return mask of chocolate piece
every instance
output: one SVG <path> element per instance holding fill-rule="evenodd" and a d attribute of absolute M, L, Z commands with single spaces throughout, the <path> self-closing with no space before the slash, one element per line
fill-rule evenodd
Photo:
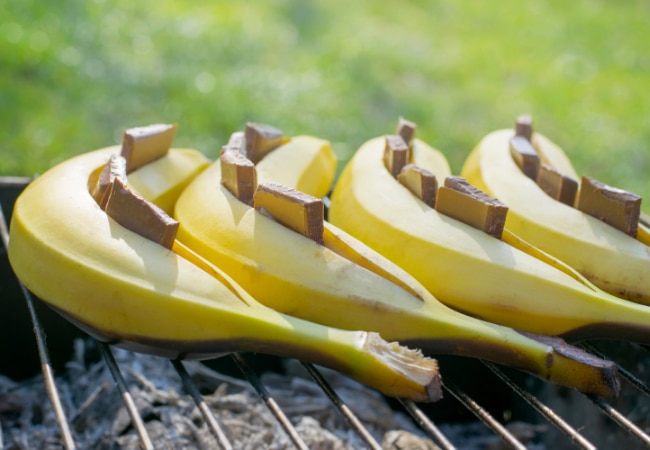
<path fill-rule="evenodd" d="M 412 146 L 412 141 L 414 137 L 416 128 L 416 124 L 413 122 L 407 120 L 402 117 L 400 117 L 398 121 L 397 129 L 396 130 L 396 134 L 401 136 L 409 148 Z"/>
<path fill-rule="evenodd" d="M 570 206 L 574 205 L 575 198 L 578 188 L 578 182 L 572 178 L 569 177 L 562 174 L 547 164 L 541 164 L 538 173 L 536 181 L 539 187 L 548 195 L 557 200 Z"/>
<path fill-rule="evenodd" d="M 256 165 L 266 154 L 283 144 L 284 140 L 282 131 L 269 125 L 251 123 L 247 123 L 245 130 L 245 140 L 246 156 Z"/>
<path fill-rule="evenodd" d="M 149 202 L 127 187 L 120 178 L 115 178 L 109 187 L 106 194 L 107 200 L 105 207 L 106 214 L 121 225 L 130 230 L 169 249 L 173 247 L 179 223 L 154 204 Z"/>
<path fill-rule="evenodd" d="M 445 179 L 445 185 L 439 188 L 436 198 L 435 209 L 441 213 L 456 219 L 483 231 L 488 234 L 500 239 L 504 228 L 508 208 L 503 203 L 471 185 L 463 177 L 452 176 Z"/>
<path fill-rule="evenodd" d="M 612 187 L 591 178 L 583 176 L 581 181 L 581 185 L 576 204 L 576 208 L 609 224 L 633 237 L 636 237 L 640 218 L 641 197 L 631 192 Z"/>
<path fill-rule="evenodd" d="M 110 184 L 118 177 L 125 184 L 127 180 L 126 169 L 126 160 L 120 155 L 116 154 L 112 154 L 101 173 L 93 190 L 92 195 L 96 202 L 104 209 L 106 200 L 105 195 Z"/>
<path fill-rule="evenodd" d="M 245 135 L 243 131 L 239 131 L 231 134 L 228 143 L 222 147 L 221 153 L 228 151 L 235 151 L 244 154 L 246 153 L 245 144 Z"/>
<path fill-rule="evenodd" d="M 121 154 L 126 159 L 127 174 L 142 166 L 154 161 L 159 158 L 167 154 L 173 142 L 177 128 L 177 124 L 154 124 L 149 126 L 127 129 L 123 134 L 123 138 Z"/>
<path fill-rule="evenodd" d="M 536 180 L 540 164 L 540 159 L 532 144 L 525 138 L 521 136 L 516 136 L 510 139 L 510 152 L 516 163 L 524 173 L 525 175 L 534 180 Z"/>
<path fill-rule="evenodd" d="M 435 201 L 438 185 L 436 176 L 430 172 L 413 164 L 407 164 L 397 176 L 397 180 L 411 191 L 416 196 L 432 208 L 435 207 Z"/>
<path fill-rule="evenodd" d="M 238 151 L 231 148 L 224 148 L 220 156 L 221 176 L 221 184 L 225 187 L 237 198 L 244 203 L 251 205 L 253 204 L 253 196 L 257 187 L 256 169 L 254 165 L 251 161 Z"/>
<path fill-rule="evenodd" d="M 387 135 L 385 138 L 385 145 L 383 159 L 386 167 L 393 177 L 396 177 L 408 162 L 409 158 L 409 149 L 406 143 L 402 137 L 398 135 Z"/>
<path fill-rule="evenodd" d="M 254 207 L 258 210 L 262 210 L 283 225 L 321 244 L 323 243 L 324 220 L 324 206 L 322 200 L 285 186 L 275 183 L 259 184 L 254 196 Z"/>
<path fill-rule="evenodd" d="M 515 124 L 515 135 L 518 136 L 523 137 L 530 142 L 532 142 L 533 129 L 532 124 L 532 117 L 529 115 L 522 115 L 517 118 Z"/>

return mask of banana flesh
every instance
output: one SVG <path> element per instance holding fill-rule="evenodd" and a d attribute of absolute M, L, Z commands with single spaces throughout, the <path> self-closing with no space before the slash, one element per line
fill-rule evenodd
<path fill-rule="evenodd" d="M 325 222 L 323 246 L 285 227 L 239 200 L 220 184 L 221 168 L 218 160 L 191 182 L 178 199 L 174 215 L 180 223 L 178 240 L 209 261 L 219 266 L 259 301 L 283 313 L 344 329 L 363 329 L 379 332 L 383 338 L 432 352 L 459 354 L 489 359 L 527 371 L 555 382 L 599 395 L 616 395 L 619 384 L 615 366 L 579 351 L 575 354 L 562 353 L 561 348 L 569 348 L 559 340 L 542 341 L 507 328 L 468 317 L 441 304 L 419 283 L 403 270 L 332 224 Z M 329 152 L 329 148 L 305 144 L 302 148 L 277 148 L 257 164 L 258 182 L 274 181 L 300 190 L 309 188 L 297 181 L 306 178 L 294 175 L 316 167 L 309 162 L 322 151 Z M 424 149 L 415 148 L 424 160 L 434 163 L 445 159 Z M 328 168 L 312 171 L 311 180 L 316 176 L 331 180 L 333 172 Z M 266 166 L 269 156 L 276 156 L 272 163 L 283 166 L 283 171 L 271 171 Z M 301 160 L 293 152 L 305 152 L 315 156 Z M 307 193 L 323 196 L 328 189 L 324 188 Z"/>
<path fill-rule="evenodd" d="M 16 201 L 10 229 L 9 260 L 16 274 L 29 290 L 91 335 L 101 340 L 134 350 L 172 358 L 206 358 L 234 351 L 253 351 L 298 358 L 335 369 L 390 396 L 409 398 L 416 401 L 433 401 L 440 397 L 441 385 L 436 361 L 422 356 L 420 352 L 386 342 L 375 333 L 338 330 L 280 314 L 260 304 L 218 268 L 204 261 L 179 242 L 175 242 L 171 251 L 120 226 L 103 212 L 88 191 L 104 164 L 119 149 L 107 148 L 75 157 L 49 170 L 30 184 Z M 171 176 L 164 168 L 168 162 L 163 162 L 156 166 L 144 167 L 129 174 L 129 178 L 151 188 L 149 193 L 163 199 L 172 198 L 188 180 L 184 177 Z M 195 153 L 171 149 L 167 158 L 183 160 L 198 171 L 205 161 Z M 168 186 L 157 181 L 168 176 Z"/>
<path fill-rule="evenodd" d="M 561 270 L 537 258 L 544 252 L 537 250 L 534 256 L 472 227 L 442 214 L 422 202 L 393 178 L 382 163 L 383 140 L 380 136 L 362 145 L 341 175 L 334 190 L 329 215 L 331 221 L 397 264 L 413 276 L 441 301 L 459 311 L 492 322 L 537 334 L 559 336 L 572 340 L 588 338 L 618 338 L 650 342 L 650 308 L 610 296 L 566 270 Z M 419 157 L 414 151 L 414 163 L 443 178 L 449 174 L 447 163 L 436 166 Z"/>
<path fill-rule="evenodd" d="M 524 176 L 512 159 L 508 150 L 509 140 L 515 132 L 510 129 L 501 129 L 493 132 L 484 137 L 467 159 L 460 173 L 473 184 L 503 201 L 509 208 L 506 228 L 526 241 L 565 262 L 602 289 L 614 295 L 650 306 L 650 250 L 646 244 L 569 205 L 564 204 L 551 198 L 532 180 Z M 555 169 L 576 180 L 580 180 L 566 154 L 555 144 L 540 133 L 535 133 L 534 137 L 540 151 Z M 647 236 L 647 229 L 642 226 L 640 236 Z"/>

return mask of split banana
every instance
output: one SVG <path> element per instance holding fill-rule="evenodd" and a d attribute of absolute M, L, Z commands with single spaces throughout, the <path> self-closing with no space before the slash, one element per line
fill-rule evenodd
<path fill-rule="evenodd" d="M 331 148 L 327 142 L 314 138 L 293 138 L 290 145 L 281 145 L 259 161 L 254 167 L 251 160 L 242 160 L 243 145 L 234 135 L 218 160 L 191 182 L 176 202 L 175 215 L 180 224 L 178 239 L 188 247 L 222 269 L 260 302 L 283 313 L 343 329 L 363 329 L 380 333 L 385 338 L 432 353 L 448 353 L 483 358 L 515 367 L 557 383 L 600 395 L 616 395 L 619 384 L 615 367 L 609 362 L 601 360 L 568 345 L 559 339 L 537 337 L 463 315 L 441 304 L 410 275 L 359 241 L 327 222 L 322 224 L 322 244 L 281 224 L 266 212 L 250 205 L 251 192 L 226 187 L 231 179 L 229 166 L 222 166 L 224 158 L 239 159 L 248 172 L 246 187 L 259 182 L 255 195 L 259 195 L 272 181 L 293 188 L 310 190 L 301 180 L 321 177 L 331 182 L 334 172 L 329 165 L 318 169 L 313 160 L 331 161 Z M 321 188 L 308 192 L 315 197 L 327 193 L 326 184 L 318 184 Z M 423 159 L 440 158 L 423 147 Z M 309 171 L 312 177 L 298 176 Z"/>
<path fill-rule="evenodd" d="M 461 174 L 474 185 L 505 203 L 509 209 L 505 227 L 533 245 L 567 263 L 599 287 L 614 295 L 650 306 L 650 251 L 647 239 L 648 229 L 639 224 L 638 237 L 646 237 L 645 243 L 591 215 L 575 207 L 572 198 L 565 202 L 559 201 L 547 194 L 535 179 L 524 174 L 511 155 L 510 143 L 515 134 L 514 129 L 503 129 L 491 133 L 484 137 L 464 163 Z M 543 161 L 539 173 L 550 170 L 562 175 L 576 186 L 580 180 L 568 158 L 561 148 L 540 133 L 532 133 L 530 146 L 536 154 L 532 156 Z M 588 192 L 584 187 L 580 191 Z"/>
<path fill-rule="evenodd" d="M 80 155 L 55 166 L 31 183 L 17 199 L 10 226 L 9 260 L 16 274 L 29 290 L 89 334 L 101 340 L 137 351 L 173 358 L 206 358 L 233 351 L 253 351 L 298 358 L 335 369 L 388 395 L 426 402 L 437 400 L 441 395 L 441 383 L 436 361 L 422 356 L 421 352 L 383 341 L 376 333 L 338 330 L 280 314 L 260 304 L 218 268 L 203 260 L 172 237 L 167 248 L 123 226 L 99 207 L 96 198 L 110 211 L 121 169 L 119 164 L 109 165 L 121 148 L 111 147 Z M 171 166 L 194 167 L 186 174 L 200 172 L 206 161 L 197 151 L 170 149 L 160 160 L 129 171 L 126 192 L 135 185 L 164 202 L 175 203 L 174 197 L 188 180 Z M 130 194 L 164 218 L 165 214 L 132 190 Z"/>
<path fill-rule="evenodd" d="M 504 232 L 502 240 L 439 211 L 423 201 L 392 175 L 384 161 L 387 138 L 377 137 L 366 142 L 358 150 L 340 176 L 332 195 L 329 220 L 391 260 L 412 275 L 442 302 L 459 311 L 492 322 L 529 332 L 562 337 L 571 340 L 590 338 L 620 338 L 650 343 L 650 308 L 614 297 L 596 288 L 569 267 L 514 235 Z M 410 158 L 406 162 L 434 174 L 437 180 L 450 180 L 456 182 L 442 154 L 419 140 L 414 138 Z M 437 157 L 420 158 L 421 153 L 435 153 Z M 439 198 L 442 187 L 436 192 Z"/>

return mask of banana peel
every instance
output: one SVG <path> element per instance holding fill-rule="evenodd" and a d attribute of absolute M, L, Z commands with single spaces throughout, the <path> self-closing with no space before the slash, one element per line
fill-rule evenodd
<path fill-rule="evenodd" d="M 338 330 L 281 314 L 260 304 L 220 269 L 204 260 L 176 240 L 170 250 L 121 226 L 102 211 L 90 193 L 98 175 L 112 154 L 120 151 L 114 147 L 87 153 L 68 160 L 52 168 L 30 184 L 17 199 L 11 222 L 8 253 L 12 268 L 26 287 L 47 304 L 97 339 L 129 349 L 171 358 L 203 359 L 235 351 L 252 351 L 297 358 L 332 368 L 388 395 L 424 402 L 437 400 L 441 395 L 441 382 L 436 361 L 422 356 L 420 352 L 386 342 L 375 333 Z M 164 159 L 128 174 L 130 180 L 158 201 L 174 203 L 174 198 L 188 180 L 169 168 L 180 159 L 200 172 L 205 162 L 196 151 L 171 149 Z"/>
<path fill-rule="evenodd" d="M 470 154 L 462 167 L 461 174 L 474 185 L 507 204 L 509 208 L 506 229 L 545 252 L 563 261 L 600 288 L 614 295 L 650 306 L 650 251 L 647 243 L 635 238 L 572 206 L 556 200 L 546 194 L 535 181 L 525 176 L 510 156 L 509 141 L 514 135 L 513 129 L 501 129 L 490 133 L 484 137 Z M 561 173 L 575 180 L 580 179 L 565 152 L 557 145 L 541 133 L 534 133 L 533 138 L 538 150 L 551 166 Z M 648 228 L 641 224 L 639 236 L 648 236 Z"/>
<path fill-rule="evenodd" d="M 259 301 L 282 313 L 343 329 L 364 329 L 380 333 L 383 338 L 419 348 L 428 353 L 448 353 L 485 358 L 521 369 L 557 383 L 599 395 L 612 396 L 618 392 L 619 383 L 615 366 L 570 346 L 558 339 L 545 340 L 463 315 L 437 301 L 424 287 L 405 271 L 331 223 L 325 222 L 322 245 L 297 233 L 238 199 L 221 182 L 221 165 L 216 161 L 184 189 L 176 204 L 175 215 L 180 224 L 178 239 L 206 260 L 219 266 Z M 258 183 L 275 182 L 299 189 L 310 189 L 297 181 L 316 177 L 331 180 L 335 172 L 331 168 L 312 164 L 313 159 L 332 159 L 321 154 L 331 152 L 331 147 L 318 140 L 304 141 L 301 146 L 278 147 L 256 165 Z M 423 159 L 438 161 L 439 155 L 422 148 Z M 315 196 L 324 195 L 328 189 L 322 188 L 306 192 Z M 264 166 L 270 161 L 284 169 L 277 171 Z M 293 157 L 298 153 L 311 154 L 309 158 Z M 296 176 L 310 170 L 310 177 Z"/>
<path fill-rule="evenodd" d="M 616 338 L 650 343 L 650 308 L 617 298 L 601 291 L 556 259 L 513 235 L 505 237 L 510 243 L 496 238 L 460 221 L 440 213 L 420 200 L 390 174 L 383 163 L 384 137 L 377 137 L 363 144 L 343 171 L 332 194 L 329 220 L 398 265 L 414 277 L 440 301 L 461 312 L 488 321 L 531 333 L 563 337 L 570 341 L 592 338 Z M 438 158 L 439 164 L 431 164 L 432 158 L 420 159 L 418 148 L 426 148 L 421 141 L 415 140 L 412 162 L 444 179 L 450 174 L 449 165 Z M 442 153 L 426 145 L 429 152 Z"/>

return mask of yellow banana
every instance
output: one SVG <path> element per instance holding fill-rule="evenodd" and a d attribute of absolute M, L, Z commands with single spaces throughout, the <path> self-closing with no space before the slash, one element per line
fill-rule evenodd
<path fill-rule="evenodd" d="M 556 340 L 541 341 L 510 329 L 471 318 L 441 304 L 407 273 L 363 244 L 329 223 L 324 224 L 324 246 L 293 231 L 238 199 L 221 183 L 221 165 L 217 160 L 187 187 L 176 202 L 175 215 L 180 224 L 178 239 L 207 260 L 220 267 L 259 301 L 283 313 L 345 329 L 364 329 L 379 332 L 384 338 L 420 348 L 428 352 L 459 354 L 484 358 L 513 366 L 558 383 L 601 395 L 615 395 L 619 387 L 616 370 L 611 363 L 600 360 Z M 281 146 L 257 163 L 257 178 L 260 183 L 277 182 L 303 189 L 305 177 L 296 175 L 305 171 L 331 181 L 334 173 L 329 166 L 314 170 L 313 159 L 332 159 L 321 154 L 331 152 L 330 146 L 312 138 L 292 147 Z M 266 164 L 285 168 L 281 171 L 271 170 Z M 328 191 L 324 188 L 310 194 L 322 195 Z M 427 154 L 423 157 L 436 159 L 437 155 Z M 299 152 L 312 157 L 298 157 Z M 564 353 L 561 348 L 573 350 Z"/>
<path fill-rule="evenodd" d="M 441 301 L 458 310 L 479 318 L 529 332 L 563 337 L 573 340 L 588 338 L 621 338 L 650 343 L 650 308 L 620 299 L 601 291 L 540 250 L 523 242 L 516 247 L 441 213 L 422 202 L 390 174 L 382 160 L 386 138 L 378 137 L 368 141 L 360 147 L 342 173 L 333 192 L 329 214 L 330 221 L 356 237 L 410 273 Z M 444 180 L 450 173 L 448 163 L 430 164 L 436 160 L 419 158 L 420 150 L 426 146 L 421 141 L 415 140 L 412 162 Z M 506 239 L 516 245 L 516 237 L 505 234 Z M 441 153 L 428 146 L 430 152 Z M 555 265 L 546 263 L 553 260 Z"/>
<path fill-rule="evenodd" d="M 627 234 L 571 206 L 551 198 L 534 181 L 523 174 L 510 155 L 509 143 L 514 134 L 513 129 L 501 129 L 493 132 L 484 137 L 464 163 L 461 174 L 476 186 L 505 203 L 509 207 L 506 228 L 531 244 L 567 263 L 599 287 L 617 296 L 645 304 L 650 306 L 650 250 L 647 245 Z M 539 151 L 557 171 L 578 181 L 578 177 L 567 156 L 558 146 L 540 133 L 535 133 L 534 140 Z M 648 235 L 647 229 L 641 226 L 640 235 Z"/>
<path fill-rule="evenodd" d="M 433 401 L 440 397 L 441 385 L 436 361 L 425 357 L 419 352 L 386 342 L 375 333 L 344 331 L 326 327 L 280 314 L 260 304 L 219 269 L 204 261 L 176 240 L 170 250 L 121 226 L 103 211 L 89 193 L 106 162 L 119 148 L 107 148 L 74 157 L 49 170 L 29 185 L 16 201 L 10 229 L 9 259 L 16 274 L 27 287 L 50 306 L 98 339 L 135 350 L 173 358 L 205 358 L 232 351 L 253 351 L 298 358 L 326 366 L 346 374 L 390 396 L 403 397 L 418 401 Z M 167 168 L 180 160 L 198 170 L 205 161 L 196 152 L 171 149 L 165 159 L 128 173 L 129 182 L 170 203 L 188 179 Z"/>

